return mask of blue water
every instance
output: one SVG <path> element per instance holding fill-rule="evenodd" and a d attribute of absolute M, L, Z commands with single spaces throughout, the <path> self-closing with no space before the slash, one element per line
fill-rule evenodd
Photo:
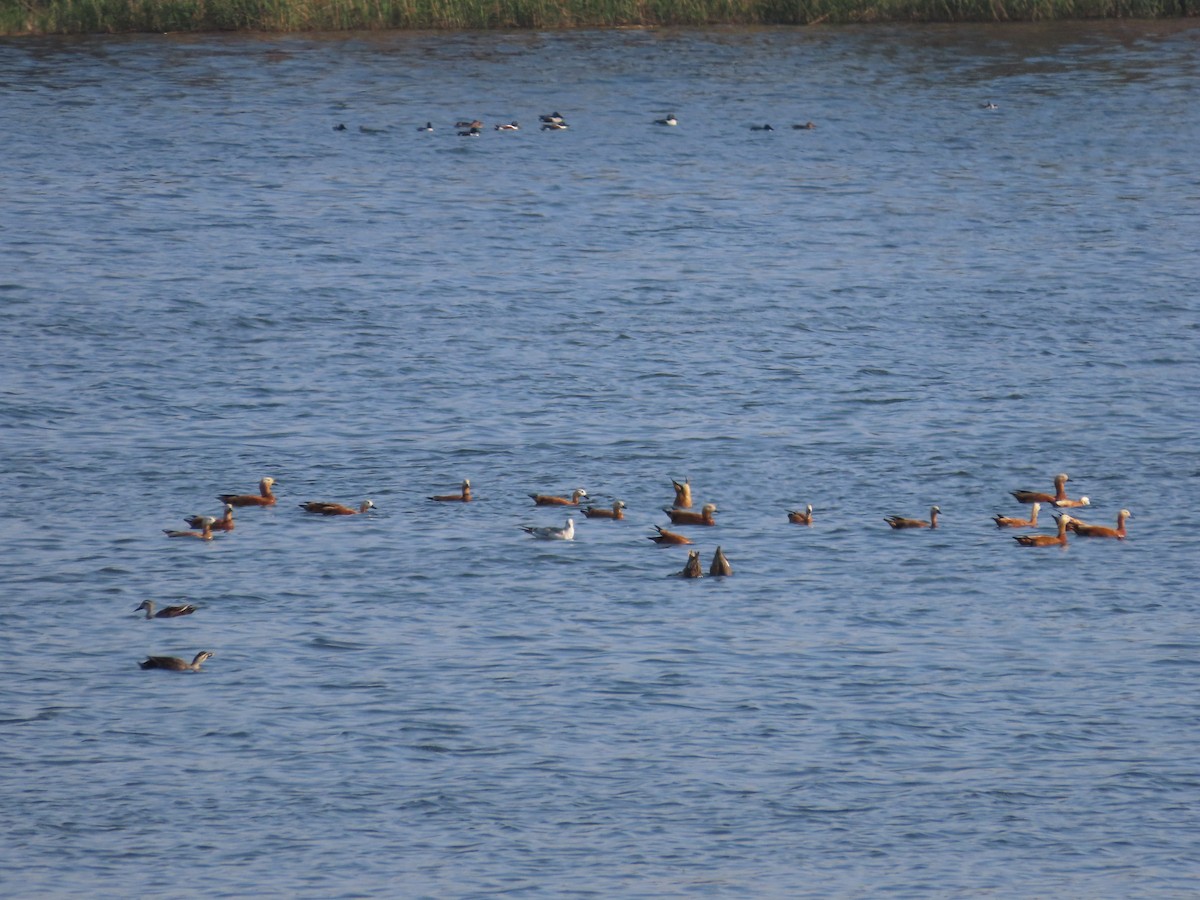
<path fill-rule="evenodd" d="M 0 893 L 7 897 L 585 897 L 1178 897 L 1194 893 L 1200 866 L 1195 564 L 1200 430 L 1200 190 L 1196 27 L 1129 22 L 1040 26 L 313 36 L 157 36 L 0 40 L 0 492 Z M 1067 548 L 1021 549 L 989 517 L 1022 512 L 1009 490 L 1046 489 L 1061 470 L 1094 523 L 1131 509 L 1128 541 L 1072 539 Z M 684 476 L 719 524 L 690 530 L 706 567 L 718 543 L 734 565 L 733 578 L 676 579 L 687 552 L 647 541 Z M 535 542 L 520 527 L 563 523 L 526 496 L 580 487 L 599 505 L 625 500 L 625 522 L 577 520 L 576 542 Z M 271 474 L 279 505 L 238 511 L 236 530 L 208 544 L 162 536 Z M 299 501 L 370 499 L 378 509 L 362 517 L 311 518 Z M 141 672 L 145 654 L 191 656 L 215 653 L 200 673 Z M 144 599 L 200 605 L 187 619 L 145 622 L 132 611 Z M 922 516 L 941 506 L 937 531 L 891 532 L 884 515 Z M 489 127 L 478 140 L 457 137 L 453 122 L 480 117 Z M 434 504 L 467 477 L 477 502 Z M 538 113 L 564 113 L 569 132 L 539 132 Z M 808 502 L 817 510 L 811 530 L 785 519 Z"/>

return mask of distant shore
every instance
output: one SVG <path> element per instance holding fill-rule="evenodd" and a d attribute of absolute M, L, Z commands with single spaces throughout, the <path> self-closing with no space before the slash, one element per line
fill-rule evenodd
<path fill-rule="evenodd" d="M 574 0 L 568 4 L 547 0 L 301 0 L 207 0 L 0 0 L 0 35 L 253 31 L 264 32 L 305 32 L 359 30 L 569 29 L 574 28 L 736 25 L 744 26 L 922 22 L 931 23 L 998 22 L 1102 19 L 1155 19 L 1194 16 L 1200 0 Z"/>

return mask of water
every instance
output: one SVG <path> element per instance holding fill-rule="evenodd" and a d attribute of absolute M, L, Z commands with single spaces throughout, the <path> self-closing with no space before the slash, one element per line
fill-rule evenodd
<path fill-rule="evenodd" d="M 0 41 L 0 308 L 2 555 L 0 559 L 0 891 L 6 896 L 1027 896 L 1184 896 L 1200 873 L 1200 833 L 1195 829 L 1196 637 L 1198 202 L 1195 28 L 1168 22 L 1025 27 L 267 37 L 177 35 Z M 1047 489 L 1059 470 L 1097 523 L 1130 508 L 1130 539 L 1025 551 L 990 523 L 1015 488 Z M 706 566 L 719 543 L 735 567 L 733 578 L 674 579 L 687 554 L 646 540 L 685 475 L 720 524 L 692 530 Z M 160 532 L 269 474 L 278 479 L 279 506 L 238 511 L 236 531 L 211 543 L 168 541 Z M 583 486 L 598 504 L 628 503 L 626 522 L 582 521 L 573 544 L 534 542 L 519 527 L 563 522 L 525 496 Z M 372 498 L 376 513 L 333 521 L 304 516 L 300 500 Z M 215 652 L 199 675 L 139 671 L 141 657 Z M 131 612 L 145 598 L 202 605 L 189 619 L 146 623 Z M 923 515 L 936 502 L 944 513 L 937 532 L 890 532 L 884 514 Z M 479 499 L 467 506 L 428 503 L 466 478 Z M 456 137 L 453 121 L 480 117 L 490 128 L 479 140 Z M 570 131 L 540 133 L 536 116 L 564 112 Z M 785 511 L 815 505 L 814 528 L 788 525 Z"/>

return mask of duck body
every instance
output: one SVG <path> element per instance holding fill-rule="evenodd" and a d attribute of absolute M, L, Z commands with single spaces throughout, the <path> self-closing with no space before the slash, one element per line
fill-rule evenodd
<path fill-rule="evenodd" d="M 940 507 L 932 506 L 930 513 L 930 517 L 929 521 L 902 517 L 895 515 L 887 517 L 884 520 L 894 529 L 923 529 L 921 528 L 933 529 L 937 528 L 937 518 L 940 511 Z"/>
<path fill-rule="evenodd" d="M 461 486 L 461 494 L 440 495 L 430 496 L 428 499 L 432 501 L 445 502 L 469 502 L 472 500 L 470 480 L 464 479 Z"/>
<path fill-rule="evenodd" d="M 341 504 L 322 501 L 311 501 L 302 503 L 298 506 L 309 513 L 327 516 L 339 516 L 354 515 L 364 513 L 373 508 L 375 504 L 370 500 L 364 500 L 358 508 L 352 508 Z"/>
<path fill-rule="evenodd" d="M 699 556 L 699 551 L 689 551 L 688 559 L 682 571 L 678 574 L 685 578 L 699 578 L 703 576 L 702 568 Z"/>
<path fill-rule="evenodd" d="M 718 546 L 712 560 L 709 571 L 709 576 L 729 576 L 733 574 L 732 568 L 720 546 Z"/>
<path fill-rule="evenodd" d="M 677 126 L 678 122 L 676 117 L 674 114 L 670 114 L 662 119 L 657 119 L 654 123 L 658 125 L 672 127 Z"/>
<path fill-rule="evenodd" d="M 545 495 L 533 493 L 529 494 L 536 506 L 578 506 L 581 499 L 587 498 L 587 491 L 581 488 L 573 491 L 570 498 L 553 495 Z"/>
<path fill-rule="evenodd" d="M 461 130 L 457 132 L 457 135 L 463 137 L 479 137 L 482 133 L 482 129 L 478 127 L 473 126 L 466 130 Z"/>
<path fill-rule="evenodd" d="M 519 124 L 515 121 L 507 124 L 498 124 L 494 126 L 496 131 L 516 131 L 520 130 Z"/>
<path fill-rule="evenodd" d="M 659 534 L 653 536 L 649 536 L 648 539 L 663 545 L 684 545 L 693 543 L 691 539 L 681 534 L 667 530 L 658 526 L 654 526 Z"/>
<path fill-rule="evenodd" d="M 564 124 L 564 118 L 558 111 L 552 112 L 554 113 L 539 116 L 539 121 L 548 124 Z"/>
<path fill-rule="evenodd" d="M 434 128 L 431 122 L 427 122 L 424 126 L 420 126 L 417 130 L 420 132 L 433 132 Z"/>
<path fill-rule="evenodd" d="M 212 526 L 216 520 L 210 516 L 203 516 L 198 519 L 200 525 L 201 531 L 186 531 L 167 529 L 163 529 L 164 533 L 170 538 L 192 538 L 207 541 L 213 540 Z"/>
<path fill-rule="evenodd" d="M 813 523 L 813 508 L 811 504 L 807 504 L 804 512 L 796 511 L 789 511 L 787 515 L 790 523 L 805 525 L 811 527 Z"/>
<path fill-rule="evenodd" d="M 138 664 L 142 670 L 159 669 L 174 671 L 199 671 L 202 663 L 213 657 L 214 654 L 208 651 L 202 651 L 196 655 L 191 663 L 177 657 L 152 656 Z"/>
<path fill-rule="evenodd" d="M 221 519 L 213 519 L 211 517 L 196 515 L 184 518 L 190 527 L 197 529 L 202 529 L 205 518 L 212 519 L 211 527 L 214 531 L 220 531 L 229 532 L 234 530 L 233 506 L 230 504 L 226 504 L 224 514 Z"/>
<path fill-rule="evenodd" d="M 1071 517 L 1066 528 L 1080 536 L 1110 538 L 1124 540 L 1126 536 L 1126 519 L 1131 517 L 1131 513 L 1127 509 L 1123 509 L 1118 512 L 1116 528 L 1085 523 Z"/>
<path fill-rule="evenodd" d="M 574 526 L 573 519 L 567 518 L 565 524 L 562 528 L 546 527 L 522 526 L 523 531 L 538 539 L 547 540 L 557 540 L 572 541 L 574 537 Z"/>
<path fill-rule="evenodd" d="M 997 514 L 993 518 L 998 528 L 1010 527 L 1015 528 L 1032 527 L 1036 527 L 1038 523 L 1038 514 L 1041 507 L 1040 502 L 1034 502 L 1031 509 L 1031 514 L 1029 518 L 1025 519 L 1014 517 L 1010 517 Z"/>
<path fill-rule="evenodd" d="M 1054 501 L 1053 504 L 1056 508 L 1080 508 L 1090 505 L 1090 498 L 1083 496 L 1077 499 L 1068 498 Z"/>
<path fill-rule="evenodd" d="M 802 124 L 795 124 L 792 126 L 794 130 L 812 130 L 816 128 L 815 124 L 811 121 L 807 121 L 806 123 Z"/>
<path fill-rule="evenodd" d="M 1010 493 L 1020 503 L 1044 503 L 1051 504 L 1068 499 L 1065 489 L 1065 484 L 1069 479 L 1068 474 L 1062 473 L 1054 477 L 1055 491 L 1053 495 L 1042 492 L 1018 490 Z"/>
<path fill-rule="evenodd" d="M 620 520 L 624 519 L 624 510 L 626 506 L 623 501 L 616 500 L 611 508 L 597 507 L 588 507 L 583 510 L 585 517 L 592 518 L 615 520 Z"/>
<path fill-rule="evenodd" d="M 690 482 L 690 478 L 685 478 L 685 481 L 681 483 L 672 479 L 672 483 L 675 494 L 674 508 L 681 509 L 690 509 L 692 506 L 692 499 Z"/>
<path fill-rule="evenodd" d="M 218 496 L 219 500 L 225 504 L 237 507 L 258 506 L 274 506 L 277 498 L 272 494 L 272 487 L 275 482 L 273 478 L 267 477 L 260 480 L 260 493 L 256 495 L 246 495 L 224 494 Z"/>
<path fill-rule="evenodd" d="M 483 127 L 483 121 L 477 120 L 460 120 L 455 123 L 455 128 L 480 129 Z"/>
<path fill-rule="evenodd" d="M 673 525 L 692 525 L 715 526 L 716 524 L 713 514 L 718 510 L 714 503 L 704 504 L 700 513 L 690 510 L 664 507 L 663 510 L 671 519 Z"/>
<path fill-rule="evenodd" d="M 544 122 L 541 126 L 541 131 L 551 131 L 568 130 L 569 127 L 567 123 L 562 121 L 556 122 Z"/>
<path fill-rule="evenodd" d="M 751 131 L 774 131 L 773 127 L 769 124 L 764 124 L 762 125 L 757 125 L 751 126 Z"/>
<path fill-rule="evenodd" d="M 160 618 L 171 618 L 189 615 L 195 612 L 197 608 L 192 605 L 178 605 L 168 606 L 156 611 L 156 604 L 150 600 L 144 600 L 134 611 L 146 610 L 145 619 Z"/>
<path fill-rule="evenodd" d="M 1066 532 L 1069 525 L 1074 521 L 1071 517 L 1064 514 L 1058 518 L 1058 528 L 1057 535 L 1053 536 L 1044 534 L 1038 535 L 1026 535 L 1014 536 L 1014 540 L 1022 546 L 1033 547 L 1060 546 L 1067 546 Z"/>

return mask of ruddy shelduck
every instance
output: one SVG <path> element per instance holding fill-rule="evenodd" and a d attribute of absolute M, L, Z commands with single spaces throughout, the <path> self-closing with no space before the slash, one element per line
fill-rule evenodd
<path fill-rule="evenodd" d="M 649 536 L 648 539 L 660 544 L 669 545 L 684 545 L 693 543 L 691 539 L 681 534 L 667 530 L 659 526 L 654 526 L 659 534 L 653 536 Z"/>
<path fill-rule="evenodd" d="M 1054 501 L 1053 505 L 1057 508 L 1078 508 L 1090 505 L 1090 501 L 1087 496 L 1083 496 L 1077 499 L 1066 499 Z"/>
<path fill-rule="evenodd" d="M 813 508 L 811 504 L 807 504 L 804 512 L 793 510 L 787 513 L 789 522 L 795 524 L 800 524 L 812 527 L 813 521 Z"/>
<path fill-rule="evenodd" d="M 598 507 L 589 507 L 582 509 L 586 518 L 594 518 L 616 520 L 620 520 L 624 519 L 624 511 L 627 505 L 622 501 L 618 500 L 613 503 L 612 508 Z"/>
<path fill-rule="evenodd" d="M 1115 528 L 1085 523 L 1071 517 L 1067 527 L 1078 535 L 1086 537 L 1099 537 L 1121 539 L 1126 539 L 1126 520 L 1132 516 L 1128 509 L 1121 509 L 1117 516 L 1117 523 Z"/>
<path fill-rule="evenodd" d="M 276 504 L 276 498 L 272 492 L 272 486 L 276 483 L 272 477 L 265 477 L 260 482 L 260 493 L 256 495 L 246 495 L 224 494 L 218 496 L 219 500 L 224 503 L 239 507 L 252 506 L 271 506 Z"/>
<path fill-rule="evenodd" d="M 220 531 L 229 532 L 234 530 L 233 505 L 226 503 L 222 518 L 213 520 L 211 528 L 215 531 Z M 193 515 L 184 519 L 190 527 L 199 529 L 203 527 L 202 523 L 204 518 L 212 518 L 199 515 Z"/>
<path fill-rule="evenodd" d="M 578 506 L 581 499 L 587 497 L 587 491 L 579 487 L 579 489 L 574 490 L 570 498 L 553 495 L 547 495 L 532 493 L 529 495 L 537 506 Z"/>
<path fill-rule="evenodd" d="M 1041 507 L 1040 502 L 1034 502 L 1031 508 L 1031 514 L 1029 518 L 1025 519 L 1014 517 L 1004 516 L 998 514 L 992 517 L 998 528 L 1009 527 L 1013 528 L 1036 527 L 1038 523 L 1038 514 Z"/>
<path fill-rule="evenodd" d="M 1010 492 L 1019 503 L 1031 503 L 1038 502 L 1052 504 L 1057 501 L 1066 500 L 1067 496 L 1065 489 L 1065 483 L 1070 479 L 1066 473 L 1061 473 L 1054 477 L 1055 493 L 1053 495 L 1041 492 L 1019 490 Z"/>
<path fill-rule="evenodd" d="M 215 518 L 211 516 L 203 516 L 199 518 L 201 531 L 183 531 L 179 530 L 163 529 L 164 533 L 171 538 L 194 538 L 209 541 L 213 540 L 213 535 L 212 528 Z"/>
<path fill-rule="evenodd" d="M 672 483 L 675 493 L 674 507 L 681 509 L 690 509 L 692 505 L 692 499 L 690 482 L 690 478 L 685 478 L 684 482 L 679 482 L 672 479 Z"/>
<path fill-rule="evenodd" d="M 299 504 L 299 507 L 310 513 L 328 516 L 343 516 L 361 514 L 376 507 L 371 500 L 365 500 L 356 508 L 349 507 L 341 504 L 323 501 L 310 501 Z"/>
<path fill-rule="evenodd" d="M 461 485 L 461 492 L 458 494 L 440 495 L 430 496 L 428 499 L 432 501 L 447 502 L 469 502 L 472 500 L 471 487 L 469 479 L 464 479 Z"/>
<path fill-rule="evenodd" d="M 1058 528 L 1057 535 L 1053 536 L 1043 534 L 1014 536 L 1014 540 L 1023 546 L 1037 547 L 1052 546 L 1067 546 L 1066 532 L 1069 524 L 1073 521 L 1072 517 L 1064 514 L 1057 519 Z"/>
<path fill-rule="evenodd" d="M 937 520 L 941 509 L 936 505 L 931 507 L 929 520 L 922 520 L 902 517 L 897 515 L 886 517 L 885 520 L 893 529 L 920 529 L 924 528 L 933 529 L 937 528 Z"/>
<path fill-rule="evenodd" d="M 663 508 L 664 512 L 670 517 L 673 524 L 680 525 L 702 525 L 711 526 L 716 525 L 713 515 L 717 510 L 716 504 L 709 503 L 704 505 L 699 513 L 693 511 L 674 508 Z"/>

